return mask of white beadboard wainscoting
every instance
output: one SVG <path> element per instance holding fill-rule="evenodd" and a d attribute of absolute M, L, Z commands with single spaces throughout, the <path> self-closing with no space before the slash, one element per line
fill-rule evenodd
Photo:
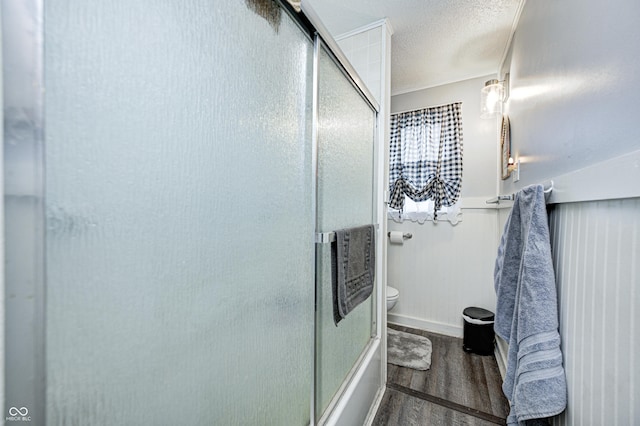
<path fill-rule="evenodd" d="M 388 220 L 388 230 L 413 233 L 413 238 L 404 241 L 404 245 L 388 244 L 388 285 L 397 288 L 401 294 L 397 304 L 388 314 L 388 322 L 410 326 L 456 337 L 462 337 L 463 325 L 462 312 L 465 307 L 476 306 L 495 311 L 496 300 L 493 285 L 493 272 L 499 235 L 496 208 L 463 209 L 463 220 L 454 226 L 445 221 L 435 223 L 428 221 L 423 224 L 407 221 L 400 223 Z"/>
<path fill-rule="evenodd" d="M 556 425 L 625 425 L 640 424 L 639 392 L 640 382 L 640 366 L 636 360 L 640 351 L 640 329 L 638 311 L 640 307 L 640 274 L 637 267 L 640 257 L 640 197 L 630 199 L 560 204 L 549 209 L 553 256 L 559 299 L 560 329 L 568 389 L 568 406 L 566 412 L 554 420 Z"/>
<path fill-rule="evenodd" d="M 621 199 L 557 204 L 548 206 L 553 260 L 558 293 L 560 333 L 568 391 L 568 403 L 566 412 L 554 418 L 554 424 L 563 426 L 600 425 L 629 425 L 640 424 L 640 408 L 636 408 L 640 394 L 640 362 L 636 362 L 640 349 L 640 315 L 640 273 L 638 265 L 640 261 L 640 198 Z M 498 364 L 506 362 L 507 344 L 498 338 Z M 501 232 L 511 209 L 499 209 L 499 224 Z"/>

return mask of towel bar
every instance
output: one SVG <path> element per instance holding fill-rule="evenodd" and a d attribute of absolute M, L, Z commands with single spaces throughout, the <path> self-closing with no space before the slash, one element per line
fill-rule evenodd
<path fill-rule="evenodd" d="M 499 204 L 500 201 L 515 201 L 515 194 L 511 194 L 509 195 L 500 195 L 491 199 L 486 200 L 486 204 Z M 554 184 L 553 180 L 543 183 L 543 190 L 546 196 L 547 196 L 552 192 L 554 188 Z"/>
<path fill-rule="evenodd" d="M 329 232 L 325 233 L 316 233 L 315 236 L 315 243 L 318 244 L 324 244 L 333 242 L 336 240 L 336 236 L 335 232 Z"/>
<path fill-rule="evenodd" d="M 315 243 L 318 244 L 324 244 L 331 243 L 336 241 L 336 235 L 334 231 L 329 232 L 321 233 L 316 233 L 315 236 Z M 380 225 L 376 224 L 374 226 L 376 230 L 378 232 L 379 226 Z"/>
<path fill-rule="evenodd" d="M 515 197 L 512 193 L 511 195 L 504 195 L 498 196 L 488 200 L 486 200 L 486 204 L 498 204 L 500 200 L 501 201 L 513 201 Z"/>

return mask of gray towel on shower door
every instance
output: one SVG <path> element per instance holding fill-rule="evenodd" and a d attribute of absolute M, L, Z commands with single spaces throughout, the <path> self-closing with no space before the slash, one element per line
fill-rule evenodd
<path fill-rule="evenodd" d="M 331 244 L 332 283 L 334 321 L 336 325 L 344 318 L 357 306 L 368 298 L 373 290 L 375 275 L 375 229 L 373 225 L 368 225 L 361 227 L 345 229 L 335 231 L 337 240 Z"/>

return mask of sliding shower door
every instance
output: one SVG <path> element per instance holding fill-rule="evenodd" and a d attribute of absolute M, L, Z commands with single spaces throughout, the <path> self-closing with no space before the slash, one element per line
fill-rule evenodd
<path fill-rule="evenodd" d="M 318 91 L 317 120 L 318 179 L 317 188 L 317 231 L 322 233 L 374 223 L 374 148 L 376 124 L 376 112 L 364 98 L 329 52 L 320 44 L 318 49 L 317 68 Z M 336 326 L 333 319 L 330 244 L 318 244 L 317 250 L 316 375 L 316 418 L 320 418 L 330 405 L 331 401 L 348 379 L 350 371 L 355 365 L 371 338 L 374 324 L 375 292 Z"/>
<path fill-rule="evenodd" d="M 46 288 L 44 369 L 46 394 L 39 395 L 39 384 L 20 387 L 20 381 L 30 379 L 24 371 L 7 378 L 7 405 L 29 408 L 32 425 L 307 425 L 310 417 L 313 372 L 314 240 L 310 103 L 313 50 L 312 41 L 276 2 L 236 1 L 45 0 L 44 5 L 45 143 L 44 193 L 7 195 L 7 235 L 16 244 L 21 236 L 11 228 L 42 207 L 46 243 L 38 240 L 31 251 L 43 250 L 46 265 L 40 287 Z M 20 286 L 20 262 L 28 261 L 9 252 L 8 285 Z M 4 140 L 8 170 L 15 158 L 16 140 Z M 17 360 L 21 354 L 9 346 L 8 360 Z M 26 8 L 38 24 L 38 7 Z M 8 318 L 8 328 L 21 318 Z M 46 400 L 42 413 L 35 407 Z M 13 168 L 18 174 L 25 164 Z"/>

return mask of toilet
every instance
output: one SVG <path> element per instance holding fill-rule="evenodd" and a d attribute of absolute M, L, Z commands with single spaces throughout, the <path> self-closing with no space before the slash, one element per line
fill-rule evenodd
<path fill-rule="evenodd" d="M 391 310 L 395 305 L 397 301 L 399 298 L 399 292 L 396 288 L 389 286 L 387 286 L 386 290 L 386 299 L 387 311 Z"/>

